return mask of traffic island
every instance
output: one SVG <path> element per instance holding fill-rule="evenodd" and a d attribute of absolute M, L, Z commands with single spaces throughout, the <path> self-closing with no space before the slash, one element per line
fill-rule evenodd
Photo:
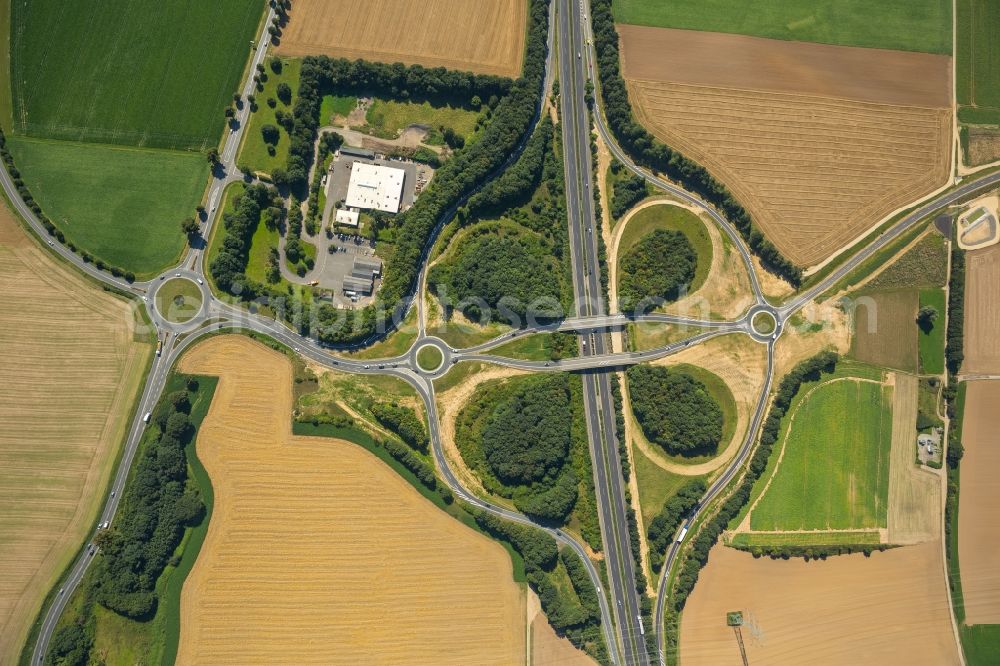
<path fill-rule="evenodd" d="M 443 361 L 443 355 L 440 349 L 436 346 L 431 344 L 427 344 L 418 349 L 416 357 L 417 364 L 420 370 L 429 373 L 433 373 L 441 368 Z"/>
<path fill-rule="evenodd" d="M 199 314 L 203 305 L 203 299 L 200 287 L 194 281 L 184 278 L 174 278 L 165 282 L 156 290 L 155 305 L 158 312 L 168 322 L 180 324 L 188 322 Z"/>

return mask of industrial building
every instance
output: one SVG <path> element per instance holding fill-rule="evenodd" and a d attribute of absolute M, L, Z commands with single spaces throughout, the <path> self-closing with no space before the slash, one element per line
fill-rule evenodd
<path fill-rule="evenodd" d="M 343 225 L 357 227 L 359 223 L 359 212 L 343 209 L 336 210 L 335 219 L 335 223 L 339 225 Z"/>
<path fill-rule="evenodd" d="M 375 209 L 392 213 L 399 211 L 405 177 L 405 171 L 401 169 L 355 161 L 352 166 L 345 206 L 354 209 Z"/>
<path fill-rule="evenodd" d="M 343 290 L 349 295 L 361 295 L 366 296 L 372 293 L 375 279 L 381 276 L 381 262 L 376 258 L 355 257 L 352 266 L 350 275 L 343 277 Z"/>

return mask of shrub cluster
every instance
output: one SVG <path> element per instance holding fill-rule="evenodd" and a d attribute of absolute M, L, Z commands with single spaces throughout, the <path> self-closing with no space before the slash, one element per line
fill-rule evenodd
<path fill-rule="evenodd" d="M 759 545 L 749 546 L 733 545 L 733 547 L 750 553 L 757 558 L 764 556 L 774 559 L 782 559 L 787 560 L 793 557 L 802 557 L 807 561 L 811 559 L 825 560 L 827 557 L 855 553 L 863 553 L 868 556 L 877 551 L 882 552 L 892 547 L 888 544 L 841 544 L 839 545 L 818 545 L 808 546 L 786 545 Z"/>
<path fill-rule="evenodd" d="M 687 289 L 694 278 L 697 265 L 697 254 L 686 235 L 676 230 L 658 229 L 646 235 L 627 251 L 620 261 L 619 302 L 621 311 L 627 313 L 647 311 L 666 301 L 676 300 L 682 291 Z"/>
<path fill-rule="evenodd" d="M 196 525 L 203 519 L 205 507 L 198 493 L 186 485 L 188 464 L 184 448 L 194 435 L 195 429 L 189 418 L 191 406 L 189 392 L 181 390 L 169 394 L 161 399 L 154 413 L 151 430 L 155 429 L 156 435 L 148 435 L 123 497 L 120 513 L 112 528 L 102 533 L 99 540 L 103 555 L 96 560 L 92 578 L 93 597 L 104 607 L 130 618 L 141 620 L 151 618 L 157 607 L 156 582 L 179 544 L 186 526 Z"/>
<path fill-rule="evenodd" d="M 663 447 L 668 453 L 676 455 L 695 455 L 713 453 L 722 437 L 723 427 L 722 409 L 703 383 L 686 373 L 659 366 L 639 364 L 628 369 L 626 375 L 634 413 L 647 439 Z"/>
<path fill-rule="evenodd" d="M 394 440 L 377 440 L 378 444 L 384 448 L 401 464 L 416 476 L 418 480 L 430 490 L 438 490 L 438 483 L 433 468 L 422 460 L 406 446 Z"/>
<path fill-rule="evenodd" d="M 106 271 L 116 278 L 122 278 L 130 283 L 135 281 L 134 273 L 114 265 L 108 264 L 102 259 L 95 257 L 88 252 L 76 247 L 74 243 L 67 241 L 63 231 L 56 227 L 44 213 L 40 205 L 33 197 L 15 165 L 13 157 L 6 145 L 6 138 L 4 132 L 0 128 L 0 155 L 16 189 L 21 199 L 37 218 L 47 233 L 74 253 L 79 255 L 84 262 L 91 263 L 99 270 Z"/>
<path fill-rule="evenodd" d="M 718 512 L 704 523 L 691 541 L 689 553 L 681 565 L 674 583 L 671 606 L 668 610 L 666 621 L 666 642 L 669 652 L 676 649 L 678 633 L 678 617 L 695 585 L 701 569 L 707 561 L 709 552 L 722 533 L 749 500 L 753 486 L 766 467 L 774 445 L 778 440 L 782 418 L 804 382 L 817 380 L 825 373 L 833 372 L 839 359 L 836 353 L 826 351 L 799 363 L 781 380 L 761 430 L 758 444 L 743 479 L 734 491 L 722 504 Z"/>
<path fill-rule="evenodd" d="M 567 637 L 574 645 L 585 650 L 600 663 L 606 663 L 607 655 L 600 629 L 601 620 L 598 596 L 583 563 L 575 553 L 566 548 L 560 552 L 554 539 L 546 533 L 536 528 L 504 520 L 490 513 L 473 509 L 474 519 L 484 531 L 510 544 L 523 557 L 528 583 L 539 597 L 544 612 L 558 635 Z M 556 584 L 553 574 L 560 559 L 569 577 L 576 598 Z"/>
<path fill-rule="evenodd" d="M 705 481 L 700 478 L 690 480 L 665 502 L 659 514 L 651 521 L 647 531 L 647 536 L 650 554 L 650 562 L 654 572 L 659 572 L 664 560 L 666 551 L 674 535 L 684 520 L 698 505 L 707 488 Z"/>
<path fill-rule="evenodd" d="M 722 184 L 700 165 L 660 142 L 634 119 L 625 82 L 621 74 L 619 52 L 619 38 L 614 23 L 611 0 L 593 0 L 592 5 L 592 20 L 604 109 L 609 124 L 619 143 L 638 163 L 666 174 L 720 209 L 727 218 L 732 221 L 749 246 L 761 259 L 763 265 L 796 286 L 801 282 L 802 270 L 782 255 L 772 243 L 765 238 L 753 223 L 749 213 Z"/>
<path fill-rule="evenodd" d="M 642 176 L 631 174 L 614 183 L 610 206 L 610 212 L 615 219 L 621 218 L 624 214 L 648 195 L 648 186 L 646 181 Z"/>
<path fill-rule="evenodd" d="M 405 443 L 422 452 L 427 452 L 429 441 L 427 432 L 421 419 L 413 409 L 398 405 L 386 403 L 374 403 L 370 409 L 373 415 L 379 423 L 399 435 Z"/>
<path fill-rule="evenodd" d="M 211 262 L 209 269 L 218 287 L 223 291 L 239 294 L 256 294 L 266 289 L 261 285 L 256 285 L 245 275 L 252 238 L 261 219 L 261 214 L 266 208 L 280 206 L 280 198 L 275 190 L 260 183 L 255 183 L 234 199 L 235 212 L 225 212 L 222 219 L 225 233 L 219 253 Z M 293 207 L 291 218 L 297 208 Z"/>
<path fill-rule="evenodd" d="M 964 360 L 964 320 L 965 274 L 965 253 L 954 241 L 952 244 L 949 289 L 946 355 L 947 367 L 950 374 L 957 374 Z"/>

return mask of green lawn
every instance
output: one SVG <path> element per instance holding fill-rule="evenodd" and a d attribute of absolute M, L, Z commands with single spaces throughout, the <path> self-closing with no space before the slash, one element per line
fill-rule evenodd
<path fill-rule="evenodd" d="M 920 370 L 921 374 L 942 374 L 944 370 L 945 336 L 945 318 L 946 310 L 945 295 L 943 289 L 921 289 L 919 297 L 919 307 L 930 306 L 937 310 L 938 316 L 929 332 L 925 332 L 918 328 Z"/>
<path fill-rule="evenodd" d="M 640 211 L 630 218 L 621 236 L 618 249 L 618 258 L 624 257 L 627 251 L 648 234 L 656 230 L 665 229 L 680 231 L 687 237 L 698 257 L 694 278 L 689 288 L 690 294 L 701 287 L 707 278 L 711 267 L 713 251 L 710 237 L 704 223 L 696 215 L 685 209 L 671 205 L 654 205 Z"/>
<path fill-rule="evenodd" d="M 9 137 L 8 144 L 26 184 L 47 215 L 65 234 L 68 240 L 106 262 L 134 272 L 140 279 L 154 275 L 178 260 L 187 241 L 179 226 L 183 218 L 195 216 L 195 206 L 201 201 L 208 178 L 208 162 L 199 154 Z"/>
<path fill-rule="evenodd" d="M 330 123 L 333 116 L 340 116 L 344 117 L 348 116 L 357 105 L 357 97 L 353 96 L 326 95 L 322 98 L 320 114 L 320 127 Z"/>
<path fill-rule="evenodd" d="M 555 338 L 553 333 L 538 333 L 520 337 L 493 349 L 489 353 L 498 356 L 509 358 L 527 360 L 544 361 L 552 359 L 555 348 L 554 344 Z M 577 356 L 576 336 L 573 336 L 571 342 L 558 348 L 562 358 Z"/>
<path fill-rule="evenodd" d="M 763 475 L 757 485 L 764 484 L 770 477 L 770 484 L 751 514 L 751 530 L 787 530 L 864 529 L 885 527 L 887 518 L 887 501 L 892 412 L 890 388 L 872 382 L 837 378 L 818 385 L 804 384 L 790 411 L 791 427 L 785 424 L 783 457 L 773 476 Z M 779 442 L 772 456 L 772 469 L 781 451 Z"/>
<path fill-rule="evenodd" d="M 37 0 L 13 3 L 11 65 L 16 129 L 29 135 L 84 141 L 200 150 L 217 144 L 224 122 L 223 111 L 236 91 L 265 7 L 265 0 L 178 0 L 170 3 L 151 0 L 107 0 L 103 2 L 65 2 L 61 0 Z"/>
<path fill-rule="evenodd" d="M 167 320 L 177 323 L 182 323 L 190 320 L 200 311 L 202 304 L 201 292 L 197 284 L 188 279 L 182 278 L 173 278 L 161 284 L 156 293 L 156 308 Z"/>
<path fill-rule="evenodd" d="M 259 223 L 251 240 L 251 244 L 246 271 L 246 275 L 252 279 L 262 284 L 268 284 L 266 276 L 271 248 L 278 249 L 280 236 L 277 228 L 268 228 L 266 223 Z"/>
<path fill-rule="evenodd" d="M 291 114 L 298 91 L 301 66 L 301 59 L 286 59 L 281 60 L 283 64 L 281 74 L 275 74 L 270 66 L 270 59 L 266 60 L 265 70 L 268 78 L 264 84 L 264 90 L 255 92 L 257 106 L 257 110 L 250 114 L 247 129 L 243 139 L 237 163 L 255 171 L 270 173 L 277 167 L 286 168 L 290 139 L 286 130 L 278 124 L 275 118 L 275 113 L 278 109 Z M 261 129 L 266 123 L 278 127 L 280 137 L 273 156 L 267 152 L 268 145 L 263 140 Z M 287 105 L 277 98 L 276 90 L 279 83 L 286 83 L 291 87 L 293 94 L 291 102 Z M 267 101 L 270 97 L 275 100 L 275 107 L 271 108 Z"/>
<path fill-rule="evenodd" d="M 951 3 L 947 0 L 815 0 L 614 0 L 615 21 L 621 23 L 741 34 L 777 39 L 946 54 L 951 54 Z M 995 30 L 996 22 L 983 26 L 984 31 Z M 986 3 L 991 0 L 971 0 Z"/>
<path fill-rule="evenodd" d="M 965 122 L 995 124 L 1000 123 L 1000 42 L 997 38 L 997 28 L 1000 24 L 1000 5 L 994 0 L 957 0 L 956 92 L 960 120 Z"/>
<path fill-rule="evenodd" d="M 423 370 L 432 371 L 438 369 L 443 361 L 443 357 L 441 351 L 436 347 L 428 345 L 419 349 L 417 353 L 417 363 Z"/>
<path fill-rule="evenodd" d="M 366 119 L 371 127 L 392 134 L 414 124 L 427 125 L 435 129 L 440 126 L 449 127 L 467 139 L 471 137 L 475 129 L 478 112 L 451 106 L 433 106 L 428 102 L 417 103 L 413 102 L 402 102 L 393 100 L 375 99 L 367 112 Z"/>

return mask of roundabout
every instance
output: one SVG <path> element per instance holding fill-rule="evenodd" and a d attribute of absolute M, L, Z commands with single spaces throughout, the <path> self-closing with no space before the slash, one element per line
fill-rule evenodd
<path fill-rule="evenodd" d="M 451 364 L 451 348 L 442 340 L 435 337 L 427 337 L 416 340 L 408 354 L 410 366 L 421 374 L 431 379 L 439 377 L 447 372 Z"/>
<path fill-rule="evenodd" d="M 782 329 L 782 325 L 775 310 L 768 306 L 762 305 L 752 308 L 747 315 L 747 320 L 749 323 L 749 333 L 755 339 L 762 342 L 767 342 L 778 338 Z"/>
<path fill-rule="evenodd" d="M 170 324 L 181 325 L 186 324 L 197 318 L 205 307 L 206 300 L 203 287 L 187 276 L 175 276 L 160 283 L 151 294 L 152 303 L 157 315 Z"/>

